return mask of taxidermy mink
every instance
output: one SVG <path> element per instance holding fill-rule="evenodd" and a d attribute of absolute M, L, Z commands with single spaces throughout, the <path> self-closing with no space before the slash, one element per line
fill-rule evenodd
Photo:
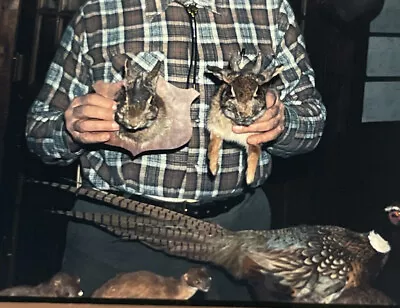
<path fill-rule="evenodd" d="M 79 297 L 83 295 L 83 292 L 80 287 L 80 278 L 61 272 L 54 275 L 49 281 L 33 286 L 24 285 L 7 288 L 0 291 L 0 296 L 40 297 Z"/>
<path fill-rule="evenodd" d="M 365 286 L 355 287 L 344 290 L 341 294 L 336 300 L 332 301 L 333 304 L 360 305 L 385 305 L 393 306 L 397 304 L 394 301 L 382 292 L 367 285 Z"/>
<path fill-rule="evenodd" d="M 109 280 L 93 293 L 92 297 L 97 298 L 124 298 L 159 299 L 182 300 L 186 300 L 190 298 L 199 290 L 206 292 L 209 290 L 212 278 L 209 275 L 204 267 L 198 268 L 191 268 L 178 279 L 171 277 L 164 277 L 148 271 L 141 271 L 119 274 L 115 277 Z"/>

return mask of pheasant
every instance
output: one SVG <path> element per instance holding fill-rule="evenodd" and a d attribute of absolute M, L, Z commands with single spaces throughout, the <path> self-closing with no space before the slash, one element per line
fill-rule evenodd
<path fill-rule="evenodd" d="M 387 295 L 398 304 L 400 304 L 399 284 L 397 283 L 400 272 L 399 262 L 400 256 L 400 211 L 400 203 L 397 201 L 385 208 L 385 211 L 387 215 L 386 219 L 390 222 L 392 227 L 389 235 L 388 231 L 388 238 L 390 238 L 391 248 L 390 255 L 388 260 L 378 278 L 374 282 L 374 286 L 379 287 L 379 289 L 384 291 L 386 295 Z"/>
<path fill-rule="evenodd" d="M 53 213 L 65 215 L 87 222 L 114 234 L 124 240 L 137 240 L 153 248 L 173 255 L 210 263 L 223 267 L 237 279 L 245 279 L 251 284 L 258 283 L 258 290 L 261 282 L 263 291 L 281 295 L 287 300 L 295 302 L 320 303 L 331 303 L 345 291 L 371 281 L 378 273 L 387 260 L 390 249 L 390 244 L 374 231 L 359 233 L 342 227 L 318 225 L 311 226 L 305 225 L 265 231 L 247 230 L 234 232 L 212 223 L 207 222 L 163 208 L 135 201 L 103 191 L 85 188 L 78 188 L 56 183 L 46 183 L 50 185 L 101 201 L 109 205 L 131 213 L 123 215 L 53 210 Z"/>

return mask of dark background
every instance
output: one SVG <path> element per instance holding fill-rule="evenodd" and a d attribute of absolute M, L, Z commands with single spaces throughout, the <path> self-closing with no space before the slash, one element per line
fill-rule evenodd
<path fill-rule="evenodd" d="M 297 14 L 299 23 L 303 26 L 307 47 L 312 64 L 316 72 L 316 83 L 328 111 L 327 125 L 320 145 L 314 152 L 288 159 L 274 158 L 272 176 L 264 187 L 270 199 L 273 213 L 273 224 L 275 228 L 303 223 L 339 225 L 366 232 L 376 225 L 384 207 L 395 200 L 400 200 L 398 185 L 400 143 L 398 139 L 400 128 L 399 122 L 361 124 L 363 98 L 370 22 L 381 10 L 384 0 L 358 1 L 338 1 L 308 0 L 306 15 L 302 13 L 302 0 L 292 0 L 292 4 Z M 26 111 L 38 92 L 61 34 L 72 13 L 61 8 L 38 10 L 36 0 L 22 0 L 20 16 L 15 45 L 16 53 L 24 55 L 26 62 L 22 69 L 21 77 L 12 83 L 11 96 L 3 142 L 4 154 L 1 167 L 0 248 L 0 288 L 17 284 L 35 284 L 48 278 L 59 269 L 63 250 L 65 225 L 58 220 L 43 214 L 43 209 L 56 206 L 66 208 L 72 205 L 73 196 L 23 184 L 23 178 L 32 176 L 49 180 L 61 177 L 75 178 L 76 165 L 62 168 L 43 165 L 26 151 L 23 135 Z M 400 270 L 393 261 L 379 281 L 379 286 L 399 301 L 395 278 Z"/>

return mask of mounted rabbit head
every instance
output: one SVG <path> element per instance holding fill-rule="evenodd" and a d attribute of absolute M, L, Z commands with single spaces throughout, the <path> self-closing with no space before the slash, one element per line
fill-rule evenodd
<path fill-rule="evenodd" d="M 216 77 L 225 84 L 221 85 L 225 87 L 221 93 L 220 103 L 221 109 L 226 117 L 232 120 L 235 124 L 248 126 L 262 116 L 266 110 L 266 96 L 269 86 L 269 82 L 283 70 L 282 66 L 271 69 L 262 70 L 262 66 L 263 58 L 261 54 L 257 55 L 256 59 L 252 62 L 245 58 L 242 54 L 238 53 L 233 55 L 230 59 L 229 64 L 229 68 L 221 68 L 213 66 L 207 66 L 207 69 Z"/>
<path fill-rule="evenodd" d="M 154 99 L 156 95 L 156 87 L 162 62 L 158 62 L 150 72 L 141 71 L 136 73 L 132 68 L 131 62 L 128 58 L 125 62 L 124 71 L 124 84 L 122 87 L 115 100 L 119 103 L 115 115 L 115 120 L 125 129 L 129 131 L 133 131 L 149 127 L 154 121 L 157 118 L 159 109 Z"/>

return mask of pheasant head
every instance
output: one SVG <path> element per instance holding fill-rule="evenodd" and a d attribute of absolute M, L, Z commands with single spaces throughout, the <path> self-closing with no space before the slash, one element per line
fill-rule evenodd
<path fill-rule="evenodd" d="M 389 213 L 388 214 L 388 217 L 391 223 L 396 226 L 400 226 L 400 203 L 396 202 L 391 205 L 385 208 L 385 212 Z"/>

